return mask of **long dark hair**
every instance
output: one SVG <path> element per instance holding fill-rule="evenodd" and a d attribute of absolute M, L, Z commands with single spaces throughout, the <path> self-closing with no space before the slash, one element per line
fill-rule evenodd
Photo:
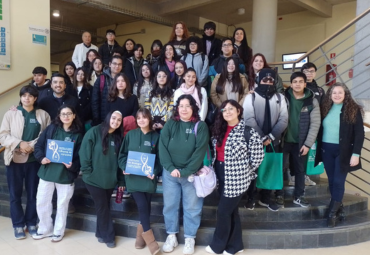
<path fill-rule="evenodd" d="M 163 48 L 163 44 L 162 43 L 159 39 L 155 39 L 152 43 L 151 47 L 151 51 L 153 51 L 153 47 L 155 44 L 159 46 L 160 50 Z"/>
<path fill-rule="evenodd" d="M 71 78 L 67 75 L 66 70 L 65 70 L 67 66 L 71 66 L 74 70 L 75 73 L 76 69 L 76 65 L 71 61 L 69 62 L 67 62 L 64 66 L 63 72 L 65 77 L 66 78 L 70 79 Z"/>
<path fill-rule="evenodd" d="M 151 101 L 153 97 L 160 95 L 161 99 L 164 100 L 165 98 L 169 101 L 173 94 L 173 92 L 170 82 L 170 76 L 166 71 L 160 70 L 158 71 L 157 71 L 154 79 L 152 91 L 150 92 L 149 101 Z M 157 77 L 160 72 L 162 72 L 167 75 L 166 83 L 163 89 L 161 88 L 160 87 L 157 81 Z"/>
<path fill-rule="evenodd" d="M 151 130 L 151 126 L 152 127 L 154 123 L 150 110 L 146 108 L 139 108 L 137 112 L 135 117 L 136 123 L 137 125 L 137 120 L 140 113 L 144 118 L 145 118 L 149 120 L 149 127 Z"/>
<path fill-rule="evenodd" d="M 90 69 L 89 70 L 89 74 L 88 81 L 91 81 L 91 77 L 94 71 L 95 71 L 94 69 L 94 65 L 97 60 L 100 60 L 102 65 L 102 69 L 101 72 L 103 72 L 104 66 L 104 64 L 101 58 L 100 57 L 96 57 L 91 63 Z"/>
<path fill-rule="evenodd" d="M 249 90 L 254 90 L 254 86 L 256 77 L 256 74 L 253 68 L 253 62 L 255 61 L 256 57 L 260 56 L 262 59 L 264 63 L 262 69 L 265 68 L 271 68 L 268 64 L 266 59 L 264 55 L 261 53 L 256 53 L 252 58 L 249 67 L 248 76 Z"/>
<path fill-rule="evenodd" d="M 80 67 L 81 68 L 77 68 L 74 73 L 73 84 L 73 89 L 77 91 L 78 83 L 77 79 L 77 75 L 79 71 L 82 71 L 84 75 L 84 77 L 82 81 L 83 85 L 83 88 L 87 88 L 87 89 L 91 86 L 87 81 L 87 77 L 88 75 L 84 69 Z"/>
<path fill-rule="evenodd" d="M 129 41 L 133 42 L 134 47 L 136 44 L 134 40 L 129 38 L 127 39 L 126 39 L 122 47 L 123 51 L 123 56 L 128 57 L 132 56 L 133 52 L 133 49 L 131 52 L 127 52 L 129 51 L 126 49 L 126 43 Z"/>
<path fill-rule="evenodd" d="M 112 114 L 116 111 L 110 111 L 105 118 L 102 124 L 101 125 L 101 131 L 102 143 L 103 153 L 105 156 L 107 152 L 109 147 L 109 137 L 110 121 Z M 114 141 L 115 147 L 115 152 L 118 154 L 122 141 L 123 137 L 123 118 L 122 116 L 122 121 L 119 127 L 112 133 Z"/>
<path fill-rule="evenodd" d="M 174 56 L 173 55 L 172 61 L 174 61 L 178 59 L 178 56 L 175 49 L 173 45 L 169 43 L 168 43 L 164 45 L 161 51 L 158 61 L 161 67 L 162 66 L 166 65 L 165 59 L 166 61 L 165 53 L 167 46 L 168 46 L 172 47 Z"/>
<path fill-rule="evenodd" d="M 120 73 L 116 75 L 110 87 L 109 86 L 108 97 L 108 101 L 111 102 L 115 101 L 117 98 L 119 94 L 119 92 L 117 88 L 117 81 L 119 77 L 122 77 L 124 80 L 126 84 L 126 88 L 123 95 L 125 99 L 129 98 L 132 94 L 131 93 L 131 85 L 129 80 L 127 76 L 123 73 Z"/>
<path fill-rule="evenodd" d="M 200 102 L 201 104 L 202 102 L 203 97 L 201 91 L 201 87 L 198 82 L 198 81 L 197 77 L 194 85 L 195 87 L 195 88 L 197 91 Z M 183 80 L 185 76 L 185 75 L 190 72 L 194 72 L 196 76 L 196 71 L 191 67 L 189 68 L 185 71 L 183 75 Z"/>
<path fill-rule="evenodd" d="M 240 76 L 240 74 L 238 62 L 235 57 L 230 57 L 226 59 L 216 86 L 216 93 L 219 94 L 224 94 L 225 90 L 225 84 L 229 74 L 227 69 L 229 61 L 233 60 L 235 66 L 235 70 L 232 74 L 232 80 L 231 78 L 232 86 L 232 92 L 238 92 L 241 96 L 243 93 L 243 85 Z"/>
<path fill-rule="evenodd" d="M 78 133 L 82 132 L 82 123 L 80 120 L 76 110 L 73 106 L 66 104 L 64 104 L 58 108 L 58 114 L 54 120 L 53 119 L 53 124 L 59 127 L 63 128 L 63 123 L 60 118 L 61 111 L 66 108 L 70 109 L 75 116 L 75 118 L 72 122 L 71 126 L 70 127 L 70 132 L 74 133 Z"/>
<path fill-rule="evenodd" d="M 232 39 L 234 44 L 235 44 L 235 35 L 238 30 L 241 30 L 243 33 L 243 38 L 241 42 L 241 44 L 238 51 L 241 51 L 241 56 L 239 56 L 243 61 L 245 63 L 249 63 L 251 56 L 250 57 L 251 51 L 249 45 L 248 45 L 246 33 L 244 29 L 240 27 L 239 27 L 234 30 L 234 31 Z"/>
<path fill-rule="evenodd" d="M 214 125 L 212 129 L 212 133 L 213 137 L 217 142 L 217 146 L 221 146 L 226 133 L 228 124 L 226 120 L 224 119 L 223 114 L 223 110 L 228 103 L 237 108 L 235 109 L 239 110 L 238 120 L 240 121 L 243 115 L 243 108 L 239 103 L 234 100 L 225 100 L 221 105 L 216 116 Z"/>
<path fill-rule="evenodd" d="M 149 79 L 149 83 L 153 84 L 154 74 L 154 73 L 150 65 L 148 64 L 144 64 L 140 67 L 139 71 L 137 85 L 137 97 L 140 98 L 140 92 L 141 88 L 144 83 L 145 79 L 142 75 L 142 69 L 145 65 L 149 70 L 149 74 L 150 72 Z"/>
<path fill-rule="evenodd" d="M 353 98 L 347 86 L 343 83 L 337 82 L 330 87 L 324 97 L 323 101 L 321 105 L 321 114 L 322 120 L 326 117 L 330 110 L 333 104 L 332 97 L 332 93 L 335 87 L 342 87 L 345 93 L 345 97 L 344 98 L 342 112 L 343 110 L 343 118 L 345 122 L 349 124 L 353 124 L 356 122 L 357 112 L 360 111 L 362 116 L 364 116 L 364 112 L 363 107 L 357 104 Z"/>
<path fill-rule="evenodd" d="M 99 53 L 95 49 L 91 49 L 87 51 L 86 56 L 86 61 L 85 59 L 84 64 L 85 62 L 90 64 L 93 62 L 89 62 L 88 56 L 90 52 L 93 52 L 95 55 L 95 57 L 101 57 Z"/>
<path fill-rule="evenodd" d="M 199 110 L 199 108 L 195 100 L 191 95 L 183 94 L 177 99 L 176 104 L 174 107 L 174 109 L 172 117 L 173 120 L 178 121 L 180 120 L 179 109 L 179 105 L 181 100 L 185 99 L 189 100 L 190 105 L 192 109 L 192 116 L 190 120 L 190 121 L 195 123 L 199 121 L 200 121 Z"/>

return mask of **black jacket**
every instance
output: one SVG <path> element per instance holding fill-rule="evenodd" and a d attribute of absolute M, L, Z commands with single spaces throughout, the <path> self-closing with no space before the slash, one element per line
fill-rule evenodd
<path fill-rule="evenodd" d="M 128 78 L 130 82 L 132 88 L 136 82 L 137 82 L 138 77 L 134 67 L 134 57 L 132 57 L 127 59 L 126 59 L 124 68 L 124 72 Z M 142 65 L 147 64 L 149 63 L 144 59 Z"/>
<path fill-rule="evenodd" d="M 220 39 L 214 38 L 213 39 L 211 42 L 211 46 L 209 54 L 207 55 L 209 60 L 209 64 L 211 64 L 213 61 L 215 59 L 221 55 L 221 53 L 222 43 Z M 206 41 L 207 41 L 203 34 L 202 42 L 203 40 L 203 53 L 206 54 L 207 52 Z"/>
<path fill-rule="evenodd" d="M 47 140 L 49 139 L 53 139 L 53 137 L 57 128 L 58 127 L 54 124 L 50 124 L 41 134 L 38 139 L 37 143 L 35 145 L 34 155 L 38 162 L 42 163 L 41 162 L 46 156 Z M 80 166 L 79 153 L 81 143 L 75 143 L 74 147 L 73 152 L 72 166 L 70 168 L 66 168 L 68 171 L 68 176 L 69 180 L 73 182 L 73 180 L 77 178 L 80 170 Z M 81 135 L 79 131 L 75 133 Z"/>
<path fill-rule="evenodd" d="M 121 48 L 119 44 L 115 40 L 113 47 L 108 45 L 107 40 L 105 43 L 100 46 L 98 52 L 102 59 L 103 63 L 103 65 L 108 66 L 111 58 L 113 54 L 113 51 L 118 48 Z"/>
<path fill-rule="evenodd" d="M 314 92 L 315 96 L 319 103 L 320 106 L 325 95 L 325 90 L 317 85 L 316 81 L 314 80 L 311 82 L 307 82 L 307 83 L 306 87 Z"/>
<path fill-rule="evenodd" d="M 340 155 L 340 165 L 342 171 L 349 172 L 357 170 L 362 168 L 361 161 L 361 157 L 358 165 L 351 167 L 350 165 L 350 161 L 352 154 L 356 154 L 361 155 L 361 151 L 363 146 L 365 133 L 364 132 L 363 119 L 360 111 L 357 112 L 356 118 L 356 122 L 353 124 L 346 123 L 343 118 L 343 114 L 345 105 L 344 104 L 342 108 L 342 112 L 340 115 L 339 139 Z M 318 136 L 317 153 L 315 159 L 315 165 L 322 161 L 322 145 L 323 127 L 321 124 L 320 130 Z"/>
<path fill-rule="evenodd" d="M 43 86 L 39 86 L 32 81 L 30 85 L 31 85 L 35 86 L 39 93 L 37 100 L 38 103 L 44 98 L 48 96 L 53 94 L 53 90 L 51 88 L 51 80 L 47 79 L 44 84 Z"/>
<path fill-rule="evenodd" d="M 73 96 L 75 96 L 78 100 L 80 110 L 79 115 L 81 122 L 84 123 L 84 122 L 92 119 L 91 100 L 92 93 L 93 87 L 89 85 L 88 84 L 88 88 L 83 87 L 79 95 L 78 92 L 75 90 L 73 90 Z"/>
<path fill-rule="evenodd" d="M 166 63 L 165 62 L 162 66 L 161 61 L 161 60 L 159 60 L 153 64 L 152 69 L 155 75 L 158 71 L 164 71 L 170 75 L 170 79 L 172 79 L 174 77 L 175 73 L 174 71 L 172 72 L 171 73 Z"/>
<path fill-rule="evenodd" d="M 66 94 L 61 98 L 61 103 L 55 98 L 53 94 L 50 95 L 42 99 L 38 104 L 39 108 L 40 108 L 45 111 L 50 115 L 52 121 L 53 120 L 57 117 L 59 107 L 65 104 L 65 105 L 69 105 L 75 108 L 78 114 L 80 113 L 80 109 L 78 101 L 76 97 Z"/>
<path fill-rule="evenodd" d="M 108 112 L 107 107 L 108 94 L 108 90 L 111 85 L 113 81 L 113 79 L 111 75 L 110 68 L 105 68 L 102 73 L 96 81 L 93 88 L 92 93 L 91 104 L 93 123 L 93 125 L 97 125 L 103 122 Z M 104 81 L 104 85 L 102 87 L 102 91 L 101 88 L 100 81 L 102 80 Z"/>

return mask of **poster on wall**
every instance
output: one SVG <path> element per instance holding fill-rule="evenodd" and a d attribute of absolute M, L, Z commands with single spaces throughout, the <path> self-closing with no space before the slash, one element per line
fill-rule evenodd
<path fill-rule="evenodd" d="M 9 70 L 11 66 L 10 59 L 10 5 L 10 0 L 0 0 L 0 69 L 2 69 Z"/>
<path fill-rule="evenodd" d="M 47 46 L 47 39 L 50 33 L 50 31 L 48 28 L 39 26 L 31 25 L 29 25 L 29 31 L 32 35 L 32 43 L 35 44 L 46 46 Z"/>

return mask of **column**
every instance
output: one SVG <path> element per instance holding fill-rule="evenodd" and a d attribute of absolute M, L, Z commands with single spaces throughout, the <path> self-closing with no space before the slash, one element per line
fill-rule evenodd
<path fill-rule="evenodd" d="M 268 62 L 275 62 L 275 44 L 276 40 L 277 18 L 277 12 L 278 0 L 253 0 L 253 8 L 252 31 L 252 45 L 253 53 L 262 53 L 266 58 Z"/>

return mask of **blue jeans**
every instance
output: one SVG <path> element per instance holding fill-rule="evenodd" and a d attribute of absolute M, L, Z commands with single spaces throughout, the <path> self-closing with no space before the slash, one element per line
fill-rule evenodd
<path fill-rule="evenodd" d="M 345 183 L 347 172 L 341 171 L 340 160 L 339 156 L 340 152 L 339 144 L 325 143 L 324 141 L 322 144 L 322 157 L 326 173 L 327 173 L 329 184 L 329 189 L 331 194 L 331 198 L 335 201 L 340 202 L 342 201 L 345 189 Z"/>
<path fill-rule="evenodd" d="M 204 199 L 197 197 L 195 188 L 192 183 L 187 180 L 187 177 L 172 177 L 170 173 L 167 170 L 163 169 L 162 180 L 164 205 L 163 212 L 167 234 L 175 234 L 179 232 L 179 214 L 181 198 L 183 203 L 183 210 L 184 234 L 185 238 L 195 238 L 198 229 L 200 225 L 203 202 Z"/>
<path fill-rule="evenodd" d="M 39 180 L 37 173 L 40 167 L 40 163 L 36 162 L 25 163 L 21 164 L 11 162 L 9 166 L 6 166 L 6 172 L 10 198 L 10 211 L 13 227 L 36 226 L 37 222 L 36 197 Z M 22 203 L 23 183 L 25 184 L 25 188 L 27 195 L 27 201 L 25 213 L 22 207 Z"/>

